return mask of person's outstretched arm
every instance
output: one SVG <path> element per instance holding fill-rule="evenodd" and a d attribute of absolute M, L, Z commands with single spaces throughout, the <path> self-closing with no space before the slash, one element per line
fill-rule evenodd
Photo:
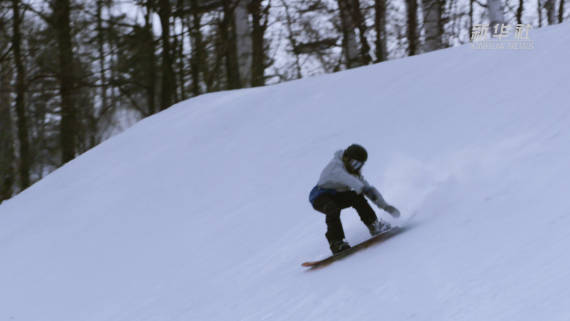
<path fill-rule="evenodd" d="M 384 210 L 394 217 L 399 217 L 400 213 L 395 207 L 391 205 L 386 202 L 381 194 L 375 187 L 370 185 L 366 181 L 366 185 L 363 189 L 363 193 L 380 208 Z"/>

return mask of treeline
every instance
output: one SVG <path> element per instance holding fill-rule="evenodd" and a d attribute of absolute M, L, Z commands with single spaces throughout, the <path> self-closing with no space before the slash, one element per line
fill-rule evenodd
<path fill-rule="evenodd" d="M 498 0 L 152 0 L 0 0 L 0 203 L 111 135 L 132 119 L 140 119 L 165 109 L 177 102 L 208 92 L 258 86 L 361 66 L 469 42 L 472 26 L 476 23 L 526 23 L 538 26 L 562 22 L 566 18 L 565 0 L 503 2 Z"/>

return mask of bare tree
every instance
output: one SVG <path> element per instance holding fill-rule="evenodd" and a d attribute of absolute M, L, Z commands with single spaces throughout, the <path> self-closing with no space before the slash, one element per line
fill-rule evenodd
<path fill-rule="evenodd" d="M 252 50 L 251 83 L 252 86 L 263 86 L 265 83 L 265 78 L 264 74 L 267 61 L 265 51 L 266 51 L 265 44 L 265 31 L 267 30 L 269 19 L 269 5 L 263 7 L 262 0 L 253 0 L 250 5 L 250 11 L 252 18 Z"/>
<path fill-rule="evenodd" d="M 52 10 L 51 25 L 55 32 L 58 51 L 58 63 L 59 69 L 57 74 L 59 82 L 59 88 L 61 100 L 60 143 L 61 141 L 61 162 L 65 163 L 73 159 L 76 154 L 76 143 L 77 123 L 75 106 L 73 97 L 75 88 L 74 57 L 71 39 L 70 0 L 54 0 L 50 3 Z"/>
<path fill-rule="evenodd" d="M 190 0 L 190 14 L 185 17 L 190 21 L 186 22 L 189 26 L 189 34 L 191 46 L 190 65 L 192 83 L 191 86 L 192 95 L 196 96 L 201 94 L 203 90 L 201 84 L 204 83 L 207 91 L 210 87 L 210 82 L 206 81 L 209 68 L 207 58 L 206 42 L 204 40 L 204 35 L 202 29 L 203 13 L 201 13 L 198 4 L 198 0 Z"/>
<path fill-rule="evenodd" d="M 537 4 L 538 20 L 538 26 L 539 28 L 542 27 L 542 19 L 543 21 L 542 12 L 542 0 L 537 0 Z"/>
<path fill-rule="evenodd" d="M 31 161 L 28 128 L 28 120 L 24 102 L 25 94 L 25 73 L 22 59 L 21 42 L 21 34 L 20 27 L 22 19 L 20 12 L 20 1 L 16 0 L 12 0 L 13 19 L 12 52 L 13 50 L 14 63 L 16 70 L 16 98 L 15 102 L 16 107 L 17 123 L 19 147 L 19 164 L 18 169 L 20 181 L 20 188 L 24 189 L 30 185 L 30 171 Z"/>
<path fill-rule="evenodd" d="M 144 24 L 143 31 L 144 39 L 142 44 L 143 48 L 143 55 L 145 75 L 146 75 L 144 85 L 146 93 L 146 99 L 148 115 L 153 115 L 156 111 L 156 81 L 157 73 L 155 47 L 155 42 L 153 30 L 152 15 L 153 15 L 152 4 L 152 0 L 147 0 L 144 4 L 145 8 Z"/>
<path fill-rule="evenodd" d="M 379 62 L 387 60 L 388 56 L 387 44 L 386 21 L 387 5 L 386 0 L 375 0 L 375 22 L 374 24 L 376 33 L 376 37 L 375 41 L 376 49 L 375 51 L 376 55 L 376 61 Z"/>
<path fill-rule="evenodd" d="M 235 17 L 234 12 L 236 3 L 232 3 L 231 1 L 223 1 L 223 17 L 219 26 L 219 31 L 224 52 L 225 60 L 227 88 L 230 89 L 234 89 L 241 88 L 241 83 L 239 65 L 239 60 L 237 48 L 237 43 L 235 29 Z"/>
<path fill-rule="evenodd" d="M 361 57 L 359 53 L 359 48 L 355 32 L 356 22 L 353 14 L 352 1 L 348 0 L 337 0 L 340 18 L 343 37 L 343 49 L 347 68 L 351 68 L 359 66 L 363 64 Z"/>
<path fill-rule="evenodd" d="M 366 37 L 366 24 L 360 8 L 360 0 L 337 0 L 343 39 L 342 44 L 347 68 L 351 68 L 364 65 L 369 64 L 372 59 L 370 56 L 370 46 Z M 356 30 L 358 30 L 358 40 L 356 36 Z"/>
<path fill-rule="evenodd" d="M 185 100 L 187 96 L 186 91 L 186 59 L 184 34 L 189 29 L 184 18 L 178 14 L 177 16 L 178 19 L 173 19 L 172 24 L 173 28 L 177 25 L 176 21 L 178 20 L 178 26 L 180 26 L 181 30 L 179 34 L 175 35 L 175 57 L 177 69 L 177 73 L 178 91 L 176 100 L 178 101 Z M 183 0 L 177 0 L 176 7 L 176 12 L 182 12 L 183 8 Z"/>
<path fill-rule="evenodd" d="M 443 48 L 443 36 L 444 26 L 442 17 L 444 4 L 445 4 L 444 0 L 422 0 L 423 22 L 425 33 L 425 41 L 423 47 L 423 51 L 427 52 Z"/>
<path fill-rule="evenodd" d="M 366 36 L 367 30 L 365 19 L 363 16 L 360 5 L 360 0 L 352 0 L 352 4 L 351 8 L 352 10 L 353 20 L 359 32 L 360 58 L 363 65 L 367 65 L 371 62 L 370 51 L 370 47 Z"/>
<path fill-rule="evenodd" d="M 107 110 L 109 105 L 107 96 L 108 86 L 108 82 L 106 74 L 106 57 L 105 51 L 106 35 L 106 31 L 103 25 L 103 9 L 105 5 L 104 0 L 97 0 L 96 7 L 96 24 L 97 42 L 97 46 L 99 65 L 100 101 L 100 111 L 104 111 Z M 96 138 L 97 128 L 97 121 L 94 112 L 89 123 L 90 131 L 92 136 L 91 147 L 98 143 Z"/>
<path fill-rule="evenodd" d="M 489 18 L 489 25 L 491 29 L 491 32 L 496 33 L 501 31 L 497 28 L 500 24 L 504 24 L 505 21 L 502 0 L 487 0 L 487 6 Z"/>
<path fill-rule="evenodd" d="M 517 24 L 522 24 L 522 16 L 524 9 L 524 0 L 519 0 L 519 5 L 517 9 L 516 14 Z"/>
<path fill-rule="evenodd" d="M 294 70 L 294 79 L 302 78 L 301 53 L 298 49 L 299 47 L 299 41 L 296 39 L 300 33 L 300 31 L 294 30 L 295 19 L 292 10 L 286 0 L 281 0 L 280 2 L 284 9 L 284 13 L 285 25 L 287 29 L 287 39 L 291 47 L 291 52 L 294 58 L 293 66 Z"/>
<path fill-rule="evenodd" d="M 237 54 L 238 67 L 240 83 L 241 87 L 249 87 L 251 82 L 252 60 L 252 53 L 253 49 L 251 28 L 249 22 L 249 16 L 248 7 L 252 2 L 252 0 L 237 0 L 233 13 L 234 15 L 233 23 L 234 22 L 233 28 L 235 33 L 234 37 Z"/>
<path fill-rule="evenodd" d="M 202 16 L 198 11 L 198 0 L 190 0 L 190 7 L 191 13 L 187 18 L 193 20 L 187 24 L 190 26 L 190 33 L 189 33 L 192 50 L 190 60 L 190 65 L 192 80 L 192 92 L 194 96 L 200 95 L 202 91 L 201 86 L 202 79 L 201 76 L 203 67 L 206 67 L 206 62 L 204 61 L 205 55 L 205 51 L 201 27 Z"/>
<path fill-rule="evenodd" d="M 14 165 L 15 158 L 13 128 L 10 106 L 11 102 L 10 93 L 7 89 L 10 87 L 10 78 L 11 72 L 8 67 L 8 62 L 6 58 L 0 61 L 0 203 L 4 200 L 9 199 L 12 195 L 14 191 L 16 176 Z M 0 16 L 0 55 L 4 53 L 7 49 L 2 43 L 8 43 L 8 36 L 4 28 L 4 24 Z"/>
<path fill-rule="evenodd" d="M 160 19 L 162 31 L 161 30 L 162 48 L 162 77 L 161 90 L 160 109 L 163 110 L 171 106 L 173 102 L 174 89 L 175 83 L 173 67 L 173 63 L 170 34 L 170 28 L 171 8 L 169 0 L 159 0 L 159 8 L 158 12 Z"/>
<path fill-rule="evenodd" d="M 474 1 L 476 0 L 469 0 L 469 39 L 473 38 L 472 37 L 474 21 L 474 16 L 473 18 L 474 12 Z"/>
<path fill-rule="evenodd" d="M 418 49 L 417 20 L 417 0 L 406 0 L 407 20 L 407 29 L 408 49 L 408 53 L 410 56 L 418 54 Z"/>
<path fill-rule="evenodd" d="M 547 20 L 549 25 L 555 24 L 557 22 L 556 15 L 556 11 L 555 0 L 546 0 L 543 2 L 543 6 L 546 10 L 547 14 Z"/>

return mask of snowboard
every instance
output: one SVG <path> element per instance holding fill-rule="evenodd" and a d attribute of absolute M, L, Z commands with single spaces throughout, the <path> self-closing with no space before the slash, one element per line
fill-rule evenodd
<path fill-rule="evenodd" d="M 302 263 L 302 267 L 307 267 L 310 269 L 315 269 L 323 267 L 328 265 L 336 261 L 344 258 L 352 254 L 369 247 L 370 246 L 379 243 L 405 231 L 407 227 L 401 227 L 395 226 L 390 229 L 372 237 L 348 249 L 338 253 L 332 255 L 326 258 L 320 260 L 314 261 L 310 261 Z"/>

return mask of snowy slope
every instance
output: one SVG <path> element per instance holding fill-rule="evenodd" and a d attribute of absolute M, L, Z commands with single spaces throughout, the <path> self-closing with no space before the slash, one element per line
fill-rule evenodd
<path fill-rule="evenodd" d="M 534 51 L 478 51 L 465 46 L 349 71 L 274 86 L 204 95 L 144 120 L 63 167 L 0 207 L 0 321 L 139 321 L 250 320 L 568 320 L 570 291 L 570 187 L 569 24 L 564 24 L 534 32 Z M 419 212 L 410 231 L 321 270 L 306 273 L 299 263 L 328 254 L 323 216 L 311 210 L 307 195 L 334 151 L 354 142 L 362 143 L 370 152 L 364 173 L 404 215 Z M 368 232 L 351 209 L 342 214 L 349 243 L 366 239 Z"/>

